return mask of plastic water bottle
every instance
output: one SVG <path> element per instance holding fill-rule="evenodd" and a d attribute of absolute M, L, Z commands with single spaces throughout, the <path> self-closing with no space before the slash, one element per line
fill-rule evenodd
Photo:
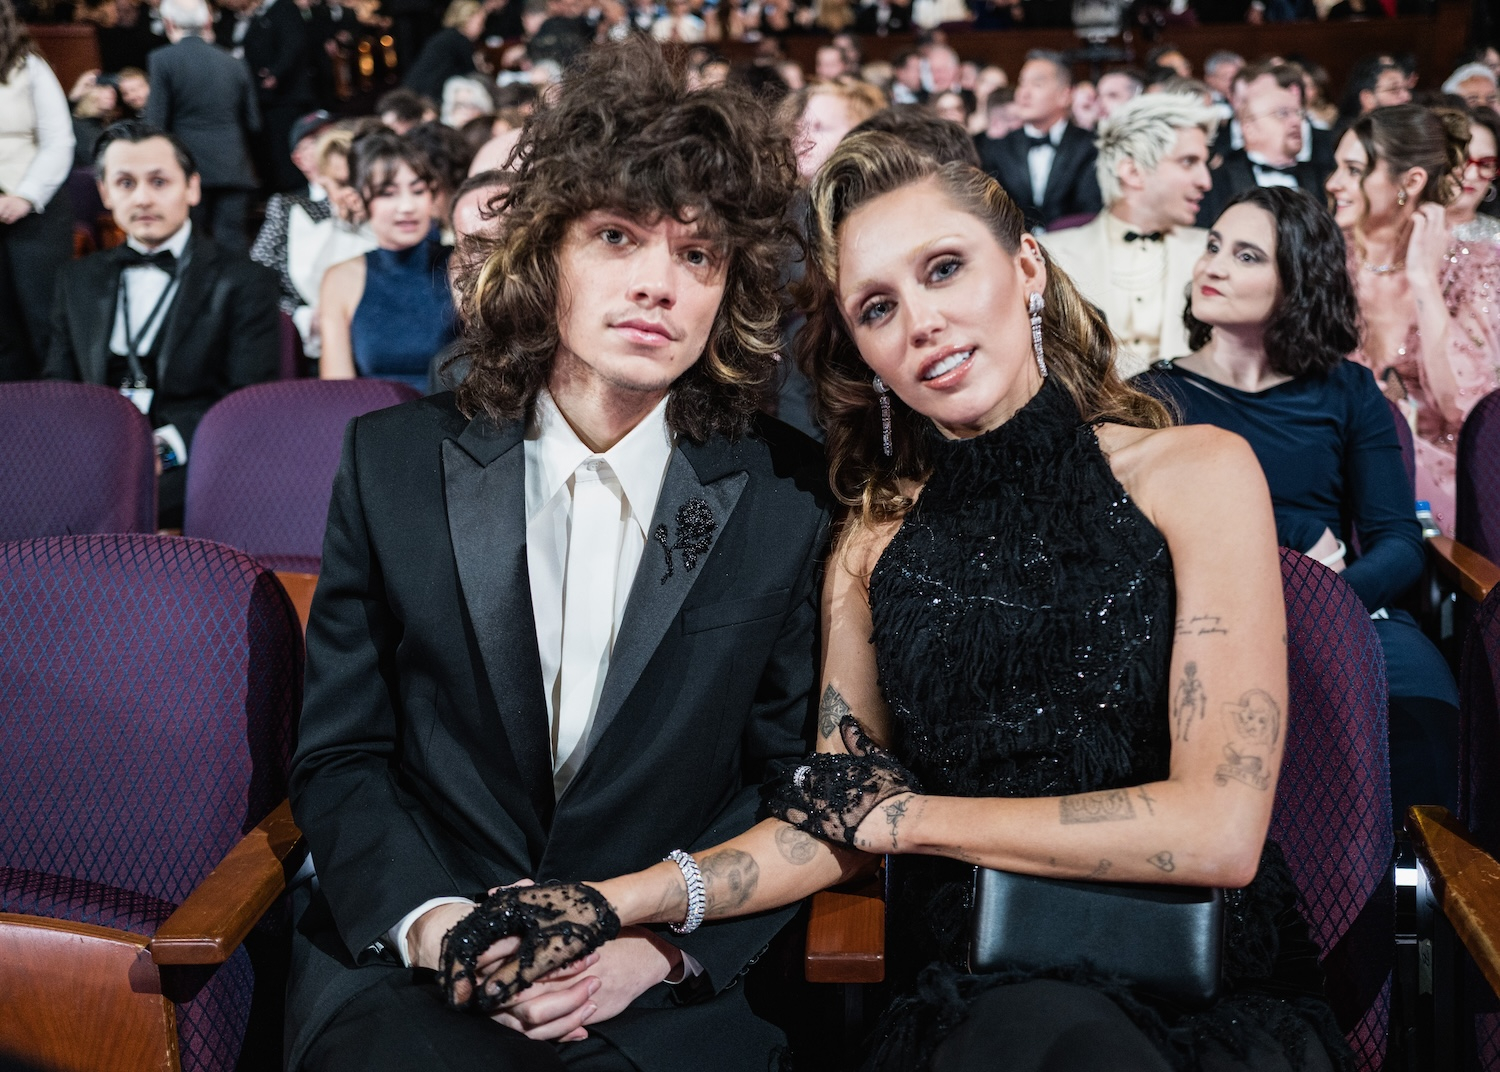
<path fill-rule="evenodd" d="M 1415 503 L 1416 511 L 1416 518 L 1421 526 L 1423 539 L 1441 535 L 1441 529 L 1437 526 L 1429 501 L 1420 500 Z"/>

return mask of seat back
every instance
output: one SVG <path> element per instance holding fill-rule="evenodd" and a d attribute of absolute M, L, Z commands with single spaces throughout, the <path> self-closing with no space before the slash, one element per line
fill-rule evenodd
<path fill-rule="evenodd" d="M 273 574 L 242 553 L 204 541 L 149 535 L 97 535 L 0 542 L 0 816 L 0 866 L 86 880 L 179 904 L 239 839 L 285 797 L 294 723 L 301 699 L 302 649 L 297 616 Z"/>
<path fill-rule="evenodd" d="M 198 426 L 187 478 L 184 535 L 215 540 L 237 547 L 274 569 L 314 573 L 319 570 L 327 513 L 346 425 L 354 417 L 418 397 L 417 391 L 403 384 L 373 379 L 333 380 L 291 380 L 251 386 L 227 396 L 211 408 Z"/>
<path fill-rule="evenodd" d="M 1460 432 L 1456 464 L 1456 517 L 1455 536 L 1458 541 L 1494 562 L 1500 562 L 1500 390 L 1484 397 L 1469 413 Z"/>
<path fill-rule="evenodd" d="M 72 534 L 155 531 L 157 500 L 154 446 L 150 426 L 145 417 L 120 392 L 99 386 L 65 382 L 18 382 L 0 384 L 0 540 Z"/>
<path fill-rule="evenodd" d="M 1289 691 L 1288 736 L 1270 834 L 1282 846 L 1300 893 L 1300 903 L 1312 936 L 1321 949 L 1330 1003 L 1363 1068 L 1379 1070 L 1385 1059 L 1394 943 L 1393 842 L 1388 754 L 1386 673 L 1378 640 L 1360 599 L 1333 571 L 1294 551 L 1282 549 L 1282 571 L 1287 611 Z"/>
<path fill-rule="evenodd" d="M 1500 587 L 1494 588 L 1480 605 L 1465 636 L 1460 675 L 1460 715 L 1459 816 L 1486 852 L 1500 857 Z"/>
<path fill-rule="evenodd" d="M 278 312 L 279 371 L 278 378 L 282 380 L 298 379 L 301 375 L 304 362 L 304 352 L 301 336 L 291 316 L 283 312 Z"/>

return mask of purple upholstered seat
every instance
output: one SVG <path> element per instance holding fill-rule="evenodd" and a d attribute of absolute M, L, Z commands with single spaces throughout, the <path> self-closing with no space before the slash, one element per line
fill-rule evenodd
<path fill-rule="evenodd" d="M 295 715 L 301 705 L 301 627 L 276 577 L 244 554 L 209 542 L 151 535 L 97 535 L 0 542 L 0 835 L 0 912 L 43 915 L 150 935 L 242 836 L 284 799 Z M 182 1068 L 232 1072 L 240 1051 L 255 981 L 250 959 L 241 947 L 197 993 L 176 1006 Z"/>
<path fill-rule="evenodd" d="M 156 523 L 155 453 L 149 422 L 120 392 L 93 385 L 64 382 L 0 382 L 0 540 L 58 535 L 121 532 L 155 532 Z"/>
<path fill-rule="evenodd" d="M 374 379 L 326 381 L 292 380 L 253 386 L 235 392 L 210 408 L 197 429 L 187 481 L 184 534 L 223 542 L 247 552 L 274 569 L 316 573 L 319 569 L 328 507 L 346 425 L 355 416 L 417 398 L 419 393 L 406 385 Z"/>
<path fill-rule="evenodd" d="M 1500 390 L 1487 395 L 1470 412 L 1460 432 L 1456 466 L 1456 539 L 1493 562 L 1500 562 Z"/>
<path fill-rule="evenodd" d="M 1297 552 L 1281 549 L 1288 626 L 1289 690 L 1288 737 L 1270 835 L 1280 843 L 1289 861 L 1312 936 L 1322 950 L 1330 1003 L 1364 1070 L 1381 1069 L 1386 1054 L 1394 946 L 1393 851 L 1387 729 L 1387 691 L 1384 661 L 1377 637 L 1359 598 L 1334 572 Z"/>

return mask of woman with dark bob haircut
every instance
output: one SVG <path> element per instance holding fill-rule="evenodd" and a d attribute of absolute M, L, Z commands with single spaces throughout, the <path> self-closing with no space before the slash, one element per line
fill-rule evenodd
<path fill-rule="evenodd" d="M 796 175 L 786 133 L 764 120 L 763 105 L 733 86 L 693 92 L 682 105 L 658 116 L 656 102 L 673 96 L 670 70 L 635 46 L 608 50 L 590 69 L 607 92 L 569 95 L 539 111 L 528 121 L 511 161 L 521 175 L 493 205 L 505 221 L 504 233 L 459 286 L 471 369 L 456 395 L 466 416 L 483 412 L 496 422 L 523 418 L 548 377 L 559 342 L 558 253 L 570 224 L 587 213 L 604 209 L 641 219 L 668 217 L 692 223 L 729 253 L 728 284 L 703 357 L 674 383 L 666 417 L 673 432 L 700 443 L 717 432 L 733 438 L 745 432 L 777 364 L 784 267 L 796 245 L 795 233 L 784 218 Z M 603 136 L 616 128 L 639 131 L 628 140 Z"/>
<path fill-rule="evenodd" d="M 1285 737 L 1286 623 L 1271 504 L 1256 457 L 1240 437 L 1209 427 L 1173 427 L 1165 405 L 1119 380 L 1110 331 L 1028 232 L 1018 207 L 995 180 L 968 164 L 939 162 L 883 132 L 849 135 L 814 178 L 810 192 L 807 326 L 798 344 L 823 410 L 836 492 L 848 508 L 824 578 L 817 752 L 765 787 L 770 818 L 731 841 L 693 854 L 704 881 L 693 893 L 678 862 L 593 884 L 623 924 L 723 918 L 767 910 L 839 880 L 860 852 L 891 859 L 890 961 L 897 997 L 865 1068 L 893 1072 L 1050 1072 L 1088 1068 L 1132 1072 L 1348 1069 L 1353 1059 L 1329 1009 L 1285 859 L 1266 838 Z M 1054 940 L 1041 963 L 1010 946 L 976 966 L 970 959 L 969 929 L 998 930 L 973 904 L 977 864 L 1029 885 L 1061 880 L 1242 889 L 1225 900 L 1221 990 L 1174 1003 L 1138 976 L 1123 976 L 1046 919 L 1034 925 Z M 1176 943 L 1134 928 L 1139 954 L 1162 963 L 1182 954 Z M 553 958 L 540 955 L 521 975 L 545 972 Z"/>
<path fill-rule="evenodd" d="M 1243 436 L 1257 453 L 1271 490 L 1279 541 L 1341 572 L 1375 618 L 1388 666 L 1393 798 L 1398 819 L 1414 803 L 1453 803 L 1457 691 L 1443 658 L 1404 611 L 1388 609 L 1421 576 L 1423 553 L 1412 484 L 1403 464 L 1394 415 L 1367 368 L 1345 358 L 1358 346 L 1359 315 L 1341 232 L 1326 210 L 1300 189 L 1253 188 L 1232 201 L 1210 231 L 1206 250 L 1195 268 L 1187 320 L 1193 354 L 1158 364 L 1132 381 L 1176 406 L 1186 422 L 1217 425 Z"/>

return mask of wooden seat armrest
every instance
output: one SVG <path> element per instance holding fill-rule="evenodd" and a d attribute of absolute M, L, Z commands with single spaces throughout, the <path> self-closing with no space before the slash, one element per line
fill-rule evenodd
<path fill-rule="evenodd" d="M 885 907 L 882 875 L 874 874 L 816 894 L 812 898 L 807 930 L 804 968 L 807 981 L 818 983 L 875 983 L 883 980 L 885 969 Z"/>
<path fill-rule="evenodd" d="M 153 961 L 160 965 L 200 965 L 224 963 L 244 940 L 254 925 L 286 889 L 285 861 L 302 843 L 302 834 L 293 821 L 289 802 L 285 800 L 228 852 L 219 864 L 157 930 L 149 945 Z"/>
<path fill-rule="evenodd" d="M 304 633 L 307 627 L 311 604 L 319 574 L 278 570 L 276 576 L 286 591 L 294 606 Z"/>
<path fill-rule="evenodd" d="M 1432 536 L 1427 539 L 1427 543 L 1432 552 L 1439 572 L 1465 594 L 1480 603 L 1500 581 L 1500 567 L 1466 546 L 1446 536 Z"/>
<path fill-rule="evenodd" d="M 1491 986 L 1500 994 L 1500 864 L 1473 841 L 1470 834 L 1446 809 L 1439 806 L 1413 806 L 1408 813 L 1407 826 L 1417 854 L 1426 871 L 1434 899 Z"/>

